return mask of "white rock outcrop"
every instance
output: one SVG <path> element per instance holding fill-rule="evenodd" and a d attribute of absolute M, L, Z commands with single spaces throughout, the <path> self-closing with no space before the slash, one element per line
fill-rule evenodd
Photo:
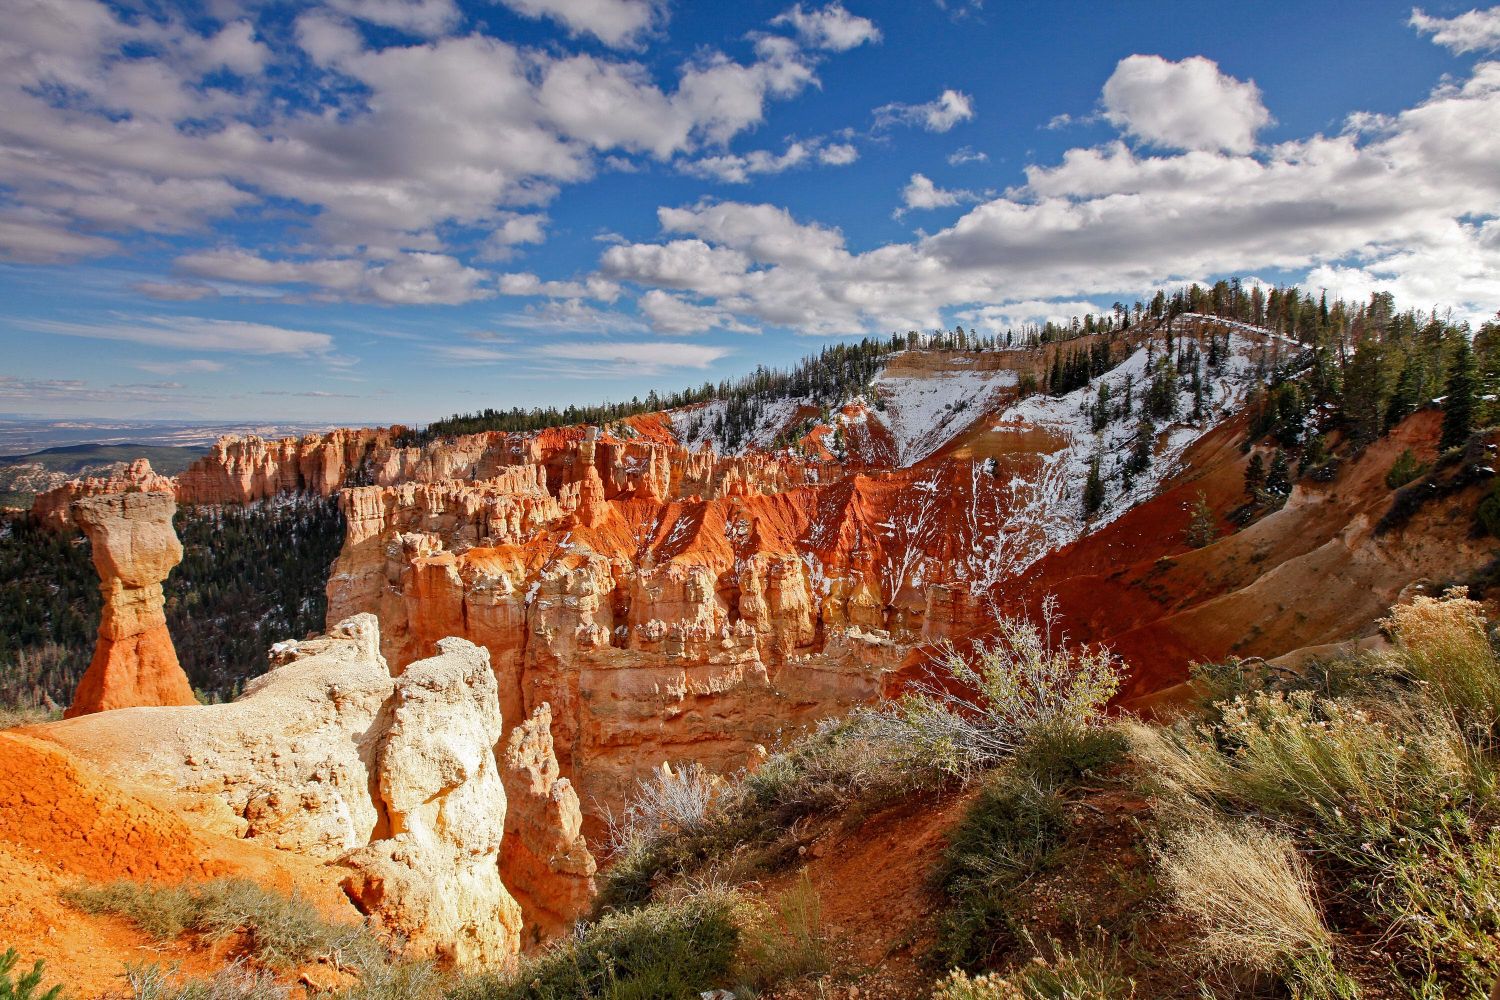
<path fill-rule="evenodd" d="M 522 911 L 503 883 L 500 857 L 508 808 L 495 754 L 503 731 L 497 685 L 486 650 L 459 638 L 439 641 L 439 655 L 410 664 L 399 677 L 392 677 L 381 651 L 376 617 L 363 613 L 342 621 L 323 637 L 279 643 L 271 650 L 270 671 L 250 682 L 240 700 L 224 705 L 128 708 L 65 720 L 38 730 L 118 778 L 159 790 L 211 829 L 314 857 L 348 870 L 342 882 L 352 901 L 376 923 L 407 942 L 410 952 L 458 965 L 506 966 L 520 950 Z M 533 814 L 525 825 L 533 842 L 546 842 L 545 817 Z M 576 805 L 560 839 L 577 842 Z"/>
<path fill-rule="evenodd" d="M 338 863 L 351 869 L 343 884 L 352 901 L 377 922 L 404 936 L 411 950 L 459 965 L 502 965 L 514 958 L 520 946 L 521 910 L 501 880 L 499 865 L 507 802 L 493 752 L 502 732 L 498 692 L 487 651 L 464 639 L 450 638 L 439 641 L 440 655 L 410 664 L 396 681 L 388 721 L 375 754 L 379 796 L 388 827 L 387 836 L 342 857 Z"/>

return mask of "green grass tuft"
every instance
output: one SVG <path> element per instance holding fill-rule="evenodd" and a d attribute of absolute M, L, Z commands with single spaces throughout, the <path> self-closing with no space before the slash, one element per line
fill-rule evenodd
<path fill-rule="evenodd" d="M 340 957 L 381 950 L 363 925 L 335 924 L 324 919 L 310 903 L 300 897 L 275 894 L 246 879 L 220 879 L 196 885 L 158 886 L 121 880 L 101 886 L 78 886 L 65 893 L 66 900 L 86 912 L 116 914 L 131 921 L 151 935 L 165 939 L 192 933 L 212 943 L 240 934 L 244 954 L 259 964 L 286 969 L 325 956 Z"/>
<path fill-rule="evenodd" d="M 736 899 L 728 892 L 706 891 L 676 903 L 659 903 L 609 915 L 538 955 L 524 959 L 512 975 L 478 974 L 466 978 L 448 992 L 448 1000 L 694 1000 L 705 990 L 730 982 L 741 938 Z"/>
<path fill-rule="evenodd" d="M 949 903 L 939 919 L 933 957 L 943 968 L 979 969 L 1005 948 L 1019 942 L 1018 928 L 1012 923 L 1013 895 L 1025 881 L 1044 870 L 1054 850 L 1064 839 L 1067 824 L 1063 801 L 1058 791 L 1001 771 L 989 779 L 950 834 L 949 843 L 934 878 Z"/>

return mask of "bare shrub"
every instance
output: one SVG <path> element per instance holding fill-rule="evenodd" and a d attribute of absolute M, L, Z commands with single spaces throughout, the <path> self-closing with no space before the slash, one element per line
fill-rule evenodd
<path fill-rule="evenodd" d="M 726 787 L 724 780 L 696 763 L 684 764 L 675 769 L 665 762 L 649 778 L 640 782 L 634 795 L 627 801 L 619 817 L 610 816 L 608 846 L 613 853 L 625 853 L 640 849 L 666 837 L 694 833 L 703 829 L 710 817 L 715 803 Z"/>
<path fill-rule="evenodd" d="M 210 980 L 191 980 L 179 983 L 174 981 L 174 970 L 151 964 L 128 964 L 124 975 L 127 991 L 115 996 L 121 1000 L 290 1000 L 291 988 L 278 983 L 272 975 L 263 971 L 250 969 L 238 961 L 223 967 Z"/>
<path fill-rule="evenodd" d="M 1106 706 L 1120 686 L 1121 662 L 1106 647 L 1070 648 L 1066 633 L 1061 632 L 1054 598 L 1044 600 L 1040 625 L 1026 617 L 1000 616 L 997 621 L 998 636 L 991 644 L 974 643 L 971 660 L 953 646 L 946 647 L 939 663 L 942 675 L 919 685 L 915 693 L 901 700 L 895 713 L 915 751 L 949 772 L 964 775 L 996 766 L 1014 755 L 1040 729 L 1090 728 L 1102 724 Z"/>
<path fill-rule="evenodd" d="M 1161 872 L 1179 910 L 1205 927 L 1204 949 L 1210 958 L 1265 971 L 1279 971 L 1300 954 L 1329 952 L 1332 939 L 1315 903 L 1309 871 L 1289 840 L 1250 824 L 1232 825 L 1211 822 L 1178 829 L 1170 834 L 1160 857 Z"/>

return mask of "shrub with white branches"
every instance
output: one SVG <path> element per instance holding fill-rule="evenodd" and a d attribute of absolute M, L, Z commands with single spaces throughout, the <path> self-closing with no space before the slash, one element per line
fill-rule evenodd
<path fill-rule="evenodd" d="M 635 793 L 626 803 L 619 817 L 609 817 L 608 845 L 613 853 L 621 853 L 647 846 L 663 837 L 699 831 L 710 818 L 711 811 L 724 786 L 723 779 L 695 763 L 681 764 L 675 769 L 665 762 L 649 778 L 640 782 Z"/>
<path fill-rule="evenodd" d="M 998 636 L 988 644 L 975 642 L 970 657 L 951 645 L 944 648 L 937 675 L 896 704 L 892 720 L 906 730 L 907 738 L 940 767 L 958 775 L 997 766 L 1022 748 L 1032 734 L 1045 727 L 1092 727 L 1102 724 L 1107 704 L 1119 688 L 1122 663 L 1107 647 L 1069 647 L 1067 634 L 1060 632 L 1055 600 L 1049 597 L 1043 603 L 1040 625 L 1027 618 L 1005 615 L 997 619 Z"/>

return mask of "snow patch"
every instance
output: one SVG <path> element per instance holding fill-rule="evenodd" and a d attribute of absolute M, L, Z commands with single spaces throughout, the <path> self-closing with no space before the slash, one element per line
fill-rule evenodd
<path fill-rule="evenodd" d="M 1017 373 L 1009 370 L 940 372 L 918 376 L 894 376 L 882 373 L 874 383 L 885 410 L 876 414 L 890 432 L 897 445 L 897 465 L 904 468 L 921 461 L 943 446 L 991 406 L 996 395 L 1019 384 Z"/>

